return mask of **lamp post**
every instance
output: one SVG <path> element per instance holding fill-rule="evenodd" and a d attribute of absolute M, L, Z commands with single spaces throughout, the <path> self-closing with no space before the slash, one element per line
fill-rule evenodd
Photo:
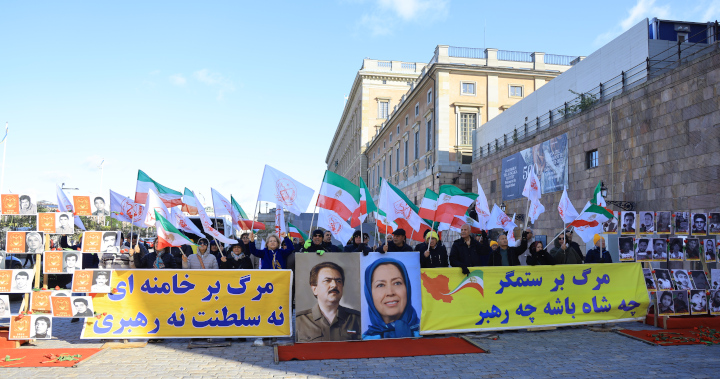
<path fill-rule="evenodd" d="M 505 212 L 506 208 L 506 206 L 504 202 L 503 201 L 500 207 L 502 212 Z"/>
<path fill-rule="evenodd" d="M 626 211 L 632 211 L 635 209 L 635 205 L 633 202 L 621 201 L 606 200 L 606 203 L 612 205 L 616 206 Z M 601 181 L 601 187 L 600 194 L 604 199 L 607 195 L 608 190 L 603 181 Z"/>

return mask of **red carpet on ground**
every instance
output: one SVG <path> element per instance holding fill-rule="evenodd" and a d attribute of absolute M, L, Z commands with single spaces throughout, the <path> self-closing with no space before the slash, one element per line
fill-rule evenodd
<path fill-rule="evenodd" d="M 374 358 L 458 354 L 484 353 L 487 352 L 461 338 L 455 337 L 441 338 L 395 339 L 360 341 L 303 343 L 287 346 L 278 346 L 278 356 L 280 361 L 306 360 L 343 359 Z"/>
<path fill-rule="evenodd" d="M 666 329 L 691 329 L 701 325 L 716 329 L 720 329 L 720 317 L 708 315 L 706 316 L 696 316 L 675 316 L 665 317 L 661 316 L 658 320 L 658 327 Z M 645 323 L 649 325 L 654 325 L 654 315 L 649 313 L 646 317 Z"/>
<path fill-rule="evenodd" d="M 55 349 L 15 348 L 13 349 L 0 349 L 0 368 L 10 367 L 71 367 L 88 358 L 103 349 L 81 348 Z M 62 356 L 73 356 L 76 355 L 82 355 L 76 360 L 58 360 L 54 358 Z M 23 359 L 14 360 L 21 357 Z"/>
<path fill-rule="evenodd" d="M 707 345 L 714 344 L 720 344 L 720 331 L 706 327 L 696 327 L 698 328 L 686 329 L 658 330 L 629 330 L 627 329 L 619 330 L 618 333 L 622 334 L 662 346 L 703 344 Z"/>

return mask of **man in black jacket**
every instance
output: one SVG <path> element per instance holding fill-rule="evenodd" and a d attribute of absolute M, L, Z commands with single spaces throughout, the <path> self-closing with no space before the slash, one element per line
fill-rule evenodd
<path fill-rule="evenodd" d="M 567 230 L 566 232 L 566 236 L 567 244 L 571 247 L 579 254 L 581 259 L 584 261 L 585 258 L 579 245 L 577 242 L 573 242 L 572 239 L 574 235 L 573 230 Z"/>
<path fill-rule="evenodd" d="M 340 252 L 343 250 L 332 244 L 332 234 L 329 230 L 324 233 L 323 243 L 324 249 L 327 252 Z"/>
<path fill-rule="evenodd" d="M 506 234 L 500 234 L 497 239 L 499 246 L 499 248 L 492 253 L 490 261 L 490 266 L 519 266 L 520 262 L 518 257 L 527 250 L 527 232 L 523 231 L 520 245 L 516 247 L 512 247 L 508 246 L 508 240 Z M 513 231 L 510 231 L 511 234 Z"/>
<path fill-rule="evenodd" d="M 352 242 L 344 247 L 344 252 L 361 252 L 366 256 L 371 250 L 366 244 L 362 242 L 363 238 L 361 231 L 357 230 L 353 233 Z"/>
<path fill-rule="evenodd" d="M 317 229 L 312 232 L 311 240 L 305 241 L 302 252 L 313 252 L 317 253 L 321 255 L 326 252 L 330 251 L 325 249 L 323 238 L 324 238 L 324 233 L 321 229 Z"/>
<path fill-rule="evenodd" d="M 423 236 L 423 241 L 425 242 L 422 242 L 416 245 L 414 250 L 420 252 L 424 252 L 428 250 L 427 235 L 431 230 L 432 229 L 428 229 L 424 231 Z"/>
<path fill-rule="evenodd" d="M 413 251 L 412 247 L 406 243 L 406 233 L 403 228 L 399 228 L 392 233 L 392 241 L 386 241 L 386 243 L 380 247 L 378 247 L 377 251 L 382 253 L 393 252 L 408 252 Z"/>
<path fill-rule="evenodd" d="M 461 267 L 464 274 L 469 274 L 468 267 L 487 266 L 491 251 L 489 245 L 487 233 L 483 230 L 481 232 L 483 243 L 479 242 L 471 236 L 469 224 L 466 224 L 461 227 L 461 237 L 453 242 L 450 255 L 450 265 L 453 267 Z"/>

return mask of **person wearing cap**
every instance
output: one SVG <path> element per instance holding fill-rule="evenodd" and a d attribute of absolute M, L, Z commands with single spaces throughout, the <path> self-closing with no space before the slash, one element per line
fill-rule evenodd
<path fill-rule="evenodd" d="M 438 234 L 434 231 L 430 231 L 424 236 L 427 242 L 425 251 L 421 252 L 420 259 L 421 268 L 448 267 L 448 256 L 446 248 L 440 243 Z"/>
<path fill-rule="evenodd" d="M 175 269 L 177 268 L 174 257 L 169 253 L 169 249 L 165 247 L 162 249 L 157 249 L 158 241 L 156 238 L 153 245 L 154 247 L 154 251 L 143 256 L 137 254 L 135 249 L 129 249 L 129 253 L 131 257 L 130 264 L 131 268 L 166 269 Z"/>
<path fill-rule="evenodd" d="M 495 241 L 491 241 L 490 244 L 491 251 L 495 251 L 499 248 L 499 244 Z"/>
<path fill-rule="evenodd" d="M 324 233 L 321 229 L 317 229 L 312 232 L 311 239 L 306 241 L 305 242 L 301 251 L 305 253 L 314 252 L 320 255 L 324 254 L 327 251 L 325 247 L 323 239 L 324 239 Z"/>
<path fill-rule="evenodd" d="M 363 241 L 362 233 L 357 229 L 353 234 L 352 238 L 350 243 L 344 247 L 344 252 L 361 252 L 366 256 L 371 250 Z"/>
<path fill-rule="evenodd" d="M 243 250 L 243 245 L 240 241 L 236 241 L 238 242 L 231 246 L 229 254 L 221 258 L 220 267 L 222 269 L 254 269 L 253 264 L 248 253 L 247 255 Z"/>
<path fill-rule="evenodd" d="M 463 274 L 468 275 L 470 272 L 467 267 L 487 266 L 492 253 L 488 242 L 489 240 L 485 230 L 481 230 L 482 239 L 483 243 L 472 238 L 470 231 L 471 229 L 469 224 L 465 224 L 461 228 L 460 238 L 454 241 L 450 253 L 450 266 L 462 268 Z"/>
<path fill-rule="evenodd" d="M 386 240 L 386 243 L 377 249 L 376 251 L 383 253 L 392 252 L 408 252 L 413 251 L 412 247 L 406 243 L 406 234 L 403 228 L 399 228 L 392 232 L 392 241 Z"/>
<path fill-rule="evenodd" d="M 427 236 L 431 229 L 426 229 L 423 233 L 423 242 L 419 243 L 415 246 L 414 251 L 423 252 L 427 251 L 428 249 Z"/>
<path fill-rule="evenodd" d="M 612 263 L 612 259 L 610 254 L 605 248 L 605 241 L 603 237 L 596 233 L 593 238 L 594 245 L 595 245 L 592 249 L 588 251 L 584 261 L 584 263 L 588 264 L 593 263 Z"/>
<path fill-rule="evenodd" d="M 210 242 L 205 238 L 200 238 L 197 243 L 198 249 L 197 253 L 189 256 L 182 256 L 182 269 L 218 269 L 219 267 L 218 261 L 214 255 L 210 251 L 208 247 Z"/>

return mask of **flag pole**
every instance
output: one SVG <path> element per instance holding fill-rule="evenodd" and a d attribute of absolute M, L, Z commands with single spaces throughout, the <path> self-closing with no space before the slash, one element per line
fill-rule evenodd
<path fill-rule="evenodd" d="M 6 162 L 6 151 L 8 140 L 7 142 L 8 136 L 8 122 L 6 122 L 6 133 L 3 150 L 3 155 L 2 172 L 0 175 L 0 192 L 2 192 L 4 184 L 4 177 Z"/>
<path fill-rule="evenodd" d="M 256 201 L 256 206 L 255 210 L 253 214 L 253 220 L 251 224 L 251 233 L 254 233 L 254 224 L 256 216 L 255 215 L 257 211 L 258 207 L 259 201 Z"/>
<path fill-rule="evenodd" d="M 313 224 L 317 210 L 317 200 L 316 203 L 312 216 L 311 220 L 310 229 L 308 234 L 309 238 L 313 239 L 312 238 Z"/>

